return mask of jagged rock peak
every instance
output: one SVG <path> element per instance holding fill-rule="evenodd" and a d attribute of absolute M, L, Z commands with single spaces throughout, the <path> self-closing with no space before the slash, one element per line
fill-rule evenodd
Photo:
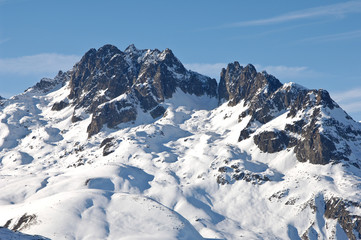
<path fill-rule="evenodd" d="M 88 51 L 85 54 L 76 66 L 85 62 L 88 62 L 96 59 L 100 59 L 105 62 L 110 60 L 110 58 L 117 54 L 122 54 L 122 53 L 116 46 L 109 44 L 107 44 L 101 47 L 97 50 L 94 48 L 92 48 Z"/>
<path fill-rule="evenodd" d="M 91 124 L 88 129 L 89 136 L 98 132 L 105 123 L 109 127 L 113 127 L 122 122 L 134 121 L 137 117 L 137 112 L 138 106 L 145 112 L 149 112 L 153 118 L 161 117 L 165 110 L 160 104 L 171 97 L 179 89 L 185 93 L 199 96 L 206 95 L 213 97 L 217 97 L 217 85 L 216 80 L 185 69 L 183 65 L 174 55 L 172 51 L 168 48 L 162 51 L 155 49 L 138 50 L 133 44 L 127 47 L 124 52 L 120 51 L 117 47 L 108 44 L 96 50 L 91 48 L 74 67 L 70 73 L 70 93 L 68 98 L 75 109 L 83 108 L 88 113 L 93 115 L 93 119 Z M 64 100 L 52 108 L 58 110 L 65 106 L 68 101 Z M 76 121 L 82 120 L 82 117 L 77 115 L 75 110 L 73 120 Z"/>
<path fill-rule="evenodd" d="M 309 161 L 315 164 L 325 164 L 342 160 L 349 160 L 351 152 L 350 147 L 356 142 L 361 140 L 359 136 L 360 128 L 354 125 L 353 119 L 339 107 L 331 98 L 328 92 L 322 89 L 316 90 L 314 89 L 310 90 L 293 83 L 288 83 L 283 85 L 274 77 L 265 73 L 258 73 L 254 75 L 252 67 L 248 67 L 243 68 L 237 64 L 232 64 L 227 69 L 222 71 L 222 75 L 220 85 L 221 90 L 220 97 L 229 98 L 229 105 L 233 106 L 244 100 L 244 104 L 247 105 L 247 110 L 238 117 L 241 122 L 246 116 L 250 116 L 247 126 L 240 132 L 239 142 L 252 137 L 254 142 L 261 151 L 271 153 L 282 151 L 286 148 L 293 150 L 298 160 L 302 162 Z M 283 128 L 275 129 L 272 131 L 261 131 L 262 125 L 266 125 L 284 114 L 290 123 L 285 124 Z"/>
<path fill-rule="evenodd" d="M 229 101 L 229 105 L 232 106 L 238 104 L 241 100 L 250 101 L 261 89 L 266 96 L 272 93 L 282 86 L 279 80 L 275 78 L 275 77 L 264 72 L 257 72 L 256 68 L 251 64 L 249 64 L 245 67 L 241 66 L 237 61 L 229 64 L 226 69 L 222 69 L 218 92 L 220 102 Z"/>
<path fill-rule="evenodd" d="M 110 44 L 107 44 L 97 50 L 99 51 L 97 51 L 99 55 L 104 57 L 105 58 L 111 57 L 115 55 L 115 54 L 119 54 L 123 53 L 115 46 Z"/>
<path fill-rule="evenodd" d="M 134 44 L 130 44 L 125 50 L 124 52 L 126 53 L 137 52 L 138 50 L 135 46 Z"/>
<path fill-rule="evenodd" d="M 244 72 L 247 73 L 248 73 L 252 76 L 256 75 L 257 73 L 256 69 L 252 64 L 248 64 L 244 69 Z"/>

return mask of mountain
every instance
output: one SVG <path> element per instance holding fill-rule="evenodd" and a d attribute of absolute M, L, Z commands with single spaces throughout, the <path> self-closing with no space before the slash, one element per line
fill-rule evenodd
<path fill-rule="evenodd" d="M 182 92 L 199 96 L 203 95 L 216 96 L 217 84 L 215 80 L 185 69 L 178 59 L 174 56 L 171 50 L 167 49 L 161 52 L 157 49 L 153 50 L 137 50 L 134 45 L 129 46 L 124 53 L 112 45 L 106 45 L 98 50 L 92 49 L 88 51 L 80 61 L 75 66 L 73 72 L 69 73 L 70 83 L 70 93 L 67 99 L 55 104 L 53 109 L 60 110 L 72 99 L 75 106 L 72 122 L 75 122 L 83 119 L 77 115 L 76 110 L 81 109 L 81 113 L 85 112 L 93 115 L 92 120 L 87 130 L 90 136 L 99 132 L 104 124 L 111 128 L 116 126 L 121 123 L 135 120 L 140 109 L 144 112 L 148 112 L 154 118 L 162 116 L 166 109 L 159 104 L 172 97 L 178 87 Z"/>
<path fill-rule="evenodd" d="M 262 151 L 270 153 L 278 152 L 285 148 L 293 148 L 298 160 L 302 162 L 310 161 L 315 164 L 326 164 L 332 161 L 346 160 L 357 166 L 361 159 L 361 153 L 356 145 L 353 149 L 353 143 L 361 142 L 361 132 L 358 124 L 333 101 L 326 90 L 309 90 L 293 83 L 283 85 L 274 77 L 264 72 L 258 74 L 253 66 L 249 65 L 244 68 L 237 62 L 228 65 L 227 69 L 222 69 L 219 91 L 220 100 L 227 101 L 229 106 L 235 106 L 243 100 L 243 105 L 248 107 L 239 117 L 240 122 L 245 118 L 250 117 L 247 125 L 240 133 L 239 142 L 253 135 L 254 142 Z M 276 121 L 285 123 L 276 129 L 266 130 L 267 123 Z M 348 159 L 352 153 L 356 154 L 352 159 Z M 280 117 L 286 113 L 285 119 Z M 253 134 L 256 130 L 258 134 Z"/>
<path fill-rule="evenodd" d="M 139 50 L 133 44 L 123 51 L 110 44 L 97 49 L 90 49 L 71 70 L 59 73 L 54 79 L 46 78 L 24 92 L 9 99 L 2 99 L 0 106 L 0 187 L 0 224 L 9 229 L 0 231 L 0 238 L 14 234 L 11 230 L 24 232 L 19 238 L 32 239 L 32 235 L 41 235 L 40 239 L 353 239 L 361 239 L 361 124 L 356 122 L 333 101 L 326 90 L 311 90 L 293 83 L 282 84 L 277 78 L 265 72 L 258 72 L 253 65 L 242 66 L 237 62 L 231 63 L 221 71 L 218 85 L 216 80 L 186 69 L 170 50 Z"/>

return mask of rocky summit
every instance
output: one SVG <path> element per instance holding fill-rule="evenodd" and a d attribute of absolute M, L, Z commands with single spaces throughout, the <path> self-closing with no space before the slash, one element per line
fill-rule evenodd
<path fill-rule="evenodd" d="M 54 79 L 44 78 L 23 93 L 8 99 L 0 99 L 0 212 L 0 238 L 13 239 L 326 239 L 361 239 L 361 124 L 355 121 L 334 101 L 326 90 L 308 89 L 294 83 L 282 83 L 275 77 L 264 71 L 259 73 L 251 63 L 243 67 L 237 62 L 230 63 L 220 73 L 219 81 L 186 69 L 170 49 L 141 50 L 131 45 L 123 51 L 112 45 L 106 45 L 98 49 L 90 49 L 72 69 L 60 72 Z"/>
<path fill-rule="evenodd" d="M 70 93 L 67 98 L 58 103 L 55 103 L 54 110 L 61 110 L 61 106 L 66 106 L 63 104 L 71 99 L 76 110 L 81 108 L 86 112 L 93 115 L 92 121 L 88 127 L 89 136 L 98 133 L 105 124 L 111 128 L 116 126 L 121 123 L 133 121 L 137 118 L 138 106 L 143 111 L 149 113 L 153 118 L 157 118 L 163 115 L 165 111 L 164 107 L 160 105 L 166 99 L 170 99 L 178 88 L 185 93 L 192 94 L 198 96 L 205 95 L 216 97 L 217 84 L 215 80 L 185 69 L 181 62 L 174 56 L 171 50 L 167 49 L 163 51 L 155 50 L 137 50 L 134 45 L 130 45 L 123 53 L 113 45 L 106 45 L 97 50 L 92 49 L 87 52 L 68 74 L 69 78 Z M 81 116 L 77 114 L 78 111 L 74 111 L 72 122 L 82 120 Z"/>
<path fill-rule="evenodd" d="M 244 117 L 251 116 L 246 126 L 240 133 L 239 142 L 252 136 L 256 145 L 263 151 L 270 153 L 278 152 L 287 148 L 294 149 L 297 159 L 302 162 L 309 161 L 315 164 L 326 164 L 331 161 L 348 160 L 352 153 L 350 146 L 361 140 L 361 133 L 355 125 L 351 117 L 340 108 L 331 98 L 328 92 L 322 89 L 318 90 L 310 90 L 302 87 L 296 84 L 287 84 L 283 85 L 275 77 L 264 72 L 259 74 L 251 64 L 244 67 L 240 66 L 238 62 L 227 65 L 227 69 L 222 69 L 220 82 L 218 90 L 220 101 L 228 101 L 228 106 L 234 106 L 243 101 L 243 105 L 247 106 L 247 110 L 239 116 L 240 123 Z M 253 134 L 263 125 L 275 120 L 287 111 L 286 121 L 288 122 L 283 129 L 274 129 Z M 361 160 L 361 155 L 351 162 L 357 165 Z"/>

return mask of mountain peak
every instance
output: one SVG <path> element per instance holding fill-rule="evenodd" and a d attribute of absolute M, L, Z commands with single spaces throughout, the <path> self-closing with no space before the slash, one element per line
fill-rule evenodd
<path fill-rule="evenodd" d="M 109 44 L 107 44 L 103 46 L 98 49 L 99 54 L 100 53 L 104 53 L 108 54 L 111 53 L 115 53 L 113 54 L 121 52 L 116 46 Z"/>
<path fill-rule="evenodd" d="M 97 50 L 91 49 L 74 68 L 71 74 L 70 85 L 71 91 L 68 98 L 71 99 L 76 109 L 83 108 L 89 113 L 93 113 L 93 119 L 88 128 L 89 136 L 99 132 L 104 124 L 111 128 L 123 122 L 134 121 L 137 117 L 138 106 L 145 112 L 149 112 L 153 118 L 160 117 L 165 111 L 162 102 L 172 97 L 175 92 L 179 89 L 187 94 L 194 94 L 198 96 L 205 95 L 216 97 L 216 92 L 217 84 L 215 80 L 186 70 L 180 61 L 176 58 L 171 50 L 167 48 L 161 52 L 157 49 L 151 50 L 138 50 L 132 43 L 123 53 L 119 49 L 112 45 L 105 45 Z M 73 122 L 82 120 L 82 117 L 77 115 L 75 110 L 74 113 Z M 55 106 L 65 106 L 64 104 L 58 104 Z M 60 108 L 54 107 L 55 110 Z"/>
<path fill-rule="evenodd" d="M 279 80 L 274 77 L 274 76 L 262 73 L 257 73 L 256 68 L 251 64 L 249 64 L 245 67 L 241 66 L 238 62 L 228 64 L 227 69 L 223 69 L 221 73 L 221 77 L 219 85 L 219 98 L 220 102 L 225 101 L 229 101 L 229 105 L 234 106 L 238 104 L 242 100 L 248 101 L 252 99 L 256 94 L 259 90 L 264 89 L 264 94 L 269 94 L 275 91 L 282 86 Z"/>
<path fill-rule="evenodd" d="M 253 65 L 242 66 L 237 62 L 230 63 L 222 72 L 219 87 L 216 80 L 185 69 L 170 49 L 139 50 L 131 45 L 123 52 L 110 44 L 97 49 L 90 49 L 70 71 L 60 73 L 53 79 L 44 79 L 24 93 L 7 100 L 0 100 L 0 120 L 1 124 L 0 145 L 0 221 L 5 228 L 39 234 L 55 239 L 74 238 L 112 239 L 127 238 L 147 239 L 155 236 L 162 239 L 248 239 L 361 239 L 361 124 L 355 122 L 333 101 L 326 90 L 307 89 L 293 83 L 283 84 L 275 77 L 265 72 L 259 73 Z M 0 239 L 29 239 L 24 235 L 10 232 L 0 228 Z M 43 238 L 30 235 L 29 240 Z"/>
<path fill-rule="evenodd" d="M 244 72 L 247 72 L 251 74 L 252 75 L 256 75 L 257 73 L 256 69 L 252 64 L 248 64 L 244 69 Z"/>
<path fill-rule="evenodd" d="M 135 46 L 134 44 L 130 44 L 124 51 L 126 53 L 128 53 L 137 52 L 138 50 Z"/>

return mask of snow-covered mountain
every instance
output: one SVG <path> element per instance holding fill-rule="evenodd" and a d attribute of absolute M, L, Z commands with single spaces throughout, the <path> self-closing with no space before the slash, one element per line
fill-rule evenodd
<path fill-rule="evenodd" d="M 0 224 L 8 229 L 0 229 L 0 238 L 27 239 L 361 239 L 361 124 L 356 122 L 333 101 L 325 90 L 310 90 L 293 83 L 282 84 L 274 76 L 256 70 L 252 65 L 240 66 L 238 62 L 230 63 L 221 73 L 220 82 L 186 69 L 170 50 L 140 50 L 131 45 L 123 52 L 109 44 L 97 50 L 91 48 L 70 71 L 60 73 L 53 79 L 44 79 L 21 94 L 1 101 L 0 118 L 0 187 Z"/>

